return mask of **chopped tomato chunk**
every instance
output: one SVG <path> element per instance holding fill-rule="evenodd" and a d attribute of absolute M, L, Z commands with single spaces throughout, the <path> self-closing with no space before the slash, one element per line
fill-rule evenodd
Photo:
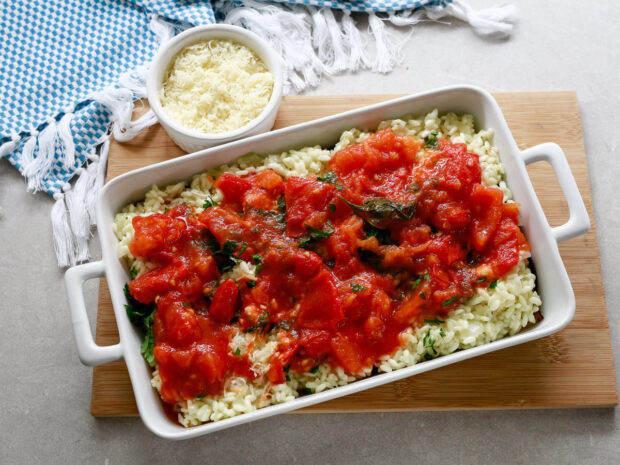
<path fill-rule="evenodd" d="M 227 279 L 218 287 L 209 308 L 209 312 L 215 319 L 221 323 L 229 323 L 234 315 L 236 306 L 238 301 L 239 289 L 235 281 L 231 279 Z"/>

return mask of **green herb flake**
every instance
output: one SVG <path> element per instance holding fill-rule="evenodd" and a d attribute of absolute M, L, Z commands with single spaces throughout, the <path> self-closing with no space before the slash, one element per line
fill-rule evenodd
<path fill-rule="evenodd" d="M 268 325 L 269 313 L 270 312 L 266 311 L 259 316 L 259 319 L 257 324 L 251 327 L 246 329 L 245 332 L 247 332 L 251 333 L 255 331 L 263 328 Z"/>
<path fill-rule="evenodd" d="M 362 292 L 369 289 L 358 283 L 351 283 L 350 285 L 351 291 L 357 293 Z"/>
<path fill-rule="evenodd" d="M 244 253 L 248 246 L 247 243 L 243 242 L 240 247 L 240 249 L 238 253 L 237 252 L 237 257 L 239 257 Z"/>
<path fill-rule="evenodd" d="M 492 282 L 489 286 L 490 289 L 495 289 L 497 287 L 498 281 L 496 280 Z"/>
<path fill-rule="evenodd" d="M 286 373 L 288 373 L 290 369 L 290 365 L 288 365 L 284 367 L 283 370 Z"/>
<path fill-rule="evenodd" d="M 432 131 L 430 135 L 425 137 L 424 142 L 425 140 L 425 147 L 433 148 L 437 148 L 438 146 L 438 140 L 437 138 L 438 134 L 436 131 Z"/>
<path fill-rule="evenodd" d="M 445 322 L 445 321 L 437 319 L 425 319 L 424 322 L 428 324 L 441 324 Z"/>
<path fill-rule="evenodd" d="M 237 348 L 235 352 L 235 356 L 240 356 L 241 354 L 240 348 Z"/>
<path fill-rule="evenodd" d="M 312 393 L 311 389 L 310 389 L 306 387 L 299 389 L 298 391 L 300 395 L 307 395 Z"/>
<path fill-rule="evenodd" d="M 422 279 L 421 275 L 414 280 L 414 281 L 411 286 L 411 289 L 414 290 L 418 287 Z"/>
<path fill-rule="evenodd" d="M 306 224 L 304 224 L 305 229 L 308 231 L 312 240 L 317 241 L 327 238 L 335 231 L 333 230 L 326 230 L 326 231 L 318 229 Z"/>
<path fill-rule="evenodd" d="M 430 354 L 426 353 L 424 355 L 425 360 L 429 361 L 432 360 L 433 360 L 433 358 Z"/>
<path fill-rule="evenodd" d="M 289 382 L 291 381 L 291 379 L 289 375 L 287 374 L 285 377 L 286 381 Z"/>
<path fill-rule="evenodd" d="M 200 396 L 196 396 L 196 399 L 201 400 L 205 398 L 207 396 L 203 395 L 198 395 Z"/>
<path fill-rule="evenodd" d="M 331 171 L 330 171 L 321 176 L 317 176 L 316 180 L 321 181 L 333 185 L 336 181 L 337 180 L 337 176 L 335 172 Z"/>
<path fill-rule="evenodd" d="M 332 213 L 336 211 L 336 205 L 333 203 L 329 203 L 328 207 L 329 207 L 330 212 L 332 212 Z"/>
<path fill-rule="evenodd" d="M 319 371 L 319 366 L 314 367 L 311 371 L 310 369 L 310 373 L 315 374 Z"/>
<path fill-rule="evenodd" d="M 444 332 L 443 328 L 440 328 L 440 331 L 439 331 L 442 338 L 445 338 L 446 336 L 445 332 Z"/>
<path fill-rule="evenodd" d="M 250 281 L 246 281 L 246 286 L 251 289 L 252 287 L 253 289 L 256 285 L 257 284 L 255 280 L 248 280 Z"/>
<path fill-rule="evenodd" d="M 435 355 L 437 355 L 437 352 L 434 346 L 435 342 L 436 342 L 432 337 L 430 333 L 430 329 L 429 329 L 423 339 L 423 345 L 424 347 L 428 347 L 432 350 Z"/>
<path fill-rule="evenodd" d="M 426 273 L 423 277 L 424 280 L 429 280 L 430 276 L 429 273 Z"/>
<path fill-rule="evenodd" d="M 132 279 L 135 279 L 138 273 L 138 272 L 135 267 L 132 266 L 130 269 L 130 274 Z"/>
<path fill-rule="evenodd" d="M 284 214 L 285 212 L 286 214 L 286 205 L 285 198 L 286 197 L 282 196 L 277 199 L 277 207 L 280 212 Z"/>
<path fill-rule="evenodd" d="M 156 309 L 155 303 L 147 304 L 140 303 L 130 294 L 129 285 L 125 285 L 123 291 L 127 301 L 125 308 L 127 315 L 131 323 L 144 331 L 144 338 L 141 347 L 141 352 L 146 361 L 152 365 L 156 361 L 153 352 L 155 344 L 153 329 L 153 320 Z"/>
<path fill-rule="evenodd" d="M 218 205 L 218 202 L 216 201 L 209 195 L 205 201 L 204 200 L 203 208 L 206 209 Z"/>
<path fill-rule="evenodd" d="M 422 300 L 426 300 L 426 293 L 423 292 L 419 294 L 419 296 Z"/>
<path fill-rule="evenodd" d="M 448 306 L 456 301 L 459 296 L 457 295 L 454 296 L 448 299 L 443 302 L 442 301 L 442 306 L 444 307 Z"/>

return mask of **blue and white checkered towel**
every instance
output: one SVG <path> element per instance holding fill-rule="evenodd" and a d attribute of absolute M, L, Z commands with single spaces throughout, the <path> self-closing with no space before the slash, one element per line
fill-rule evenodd
<path fill-rule="evenodd" d="M 388 20 L 399 26 L 416 23 L 423 14 L 432 19 L 448 14 L 467 21 L 480 30 L 508 32 L 511 11 L 499 10 L 477 15 L 461 0 L 276 0 L 272 3 L 262 3 L 252 0 L 217 0 L 213 4 L 205 0 L 0 0 L 0 36 L 3 42 L 0 62 L 0 153 L 25 176 L 30 191 L 43 191 L 57 199 L 51 213 L 59 265 L 64 266 L 88 259 L 88 241 L 94 221 L 93 206 L 104 179 L 110 124 L 117 139 L 126 140 L 156 121 L 151 112 L 132 123 L 133 100 L 145 97 L 144 73 L 160 44 L 185 27 L 213 23 L 216 19 L 246 27 L 268 39 L 283 56 L 286 63 L 289 89 L 298 90 L 317 83 L 322 74 L 364 67 L 386 72 L 395 64 L 393 46 L 385 37 L 383 21 Z M 349 11 L 386 14 L 382 20 L 372 14 L 369 24 L 376 41 L 377 57 L 374 61 L 367 57 Z M 343 11 L 335 16 L 329 8 Z"/>

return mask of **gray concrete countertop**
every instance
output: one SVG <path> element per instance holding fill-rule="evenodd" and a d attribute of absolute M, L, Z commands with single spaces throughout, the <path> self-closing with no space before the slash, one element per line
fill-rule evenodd
<path fill-rule="evenodd" d="M 82 366 L 76 354 L 63 279 L 54 258 L 49 217 L 52 200 L 43 194 L 27 194 L 24 181 L 5 160 L 0 160 L 0 309 L 2 336 L 0 340 L 0 377 L 2 385 L 0 424 L 0 463 L 86 463 L 90 464 L 193 463 L 507 463 L 522 464 L 543 463 L 620 464 L 620 422 L 614 410 L 517 411 L 283 415 L 178 444 L 159 439 L 146 430 L 138 418 L 94 419 L 89 412 L 92 369 Z M 618 313 L 620 262 L 618 243 L 620 208 L 617 195 L 620 165 L 620 1 L 511 1 L 519 7 L 520 21 L 513 36 L 507 41 L 482 40 L 465 25 L 422 24 L 416 27 L 403 54 L 405 66 L 385 76 L 364 72 L 325 79 L 312 94 L 379 93 L 407 93 L 458 83 L 477 84 L 491 91 L 548 90 L 574 89 L 578 92 L 614 351 L 620 351 L 620 317 Z M 96 312 L 96 283 L 85 288 L 92 317 Z M 480 0 L 470 2 L 479 6 L 498 4 L 500 0 Z M 93 255 L 98 256 L 97 243 L 93 243 Z"/>

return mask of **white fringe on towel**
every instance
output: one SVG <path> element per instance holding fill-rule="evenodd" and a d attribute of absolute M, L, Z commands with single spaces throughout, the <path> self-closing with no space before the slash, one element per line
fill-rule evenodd
<path fill-rule="evenodd" d="M 70 266 L 89 259 L 88 241 L 91 235 L 91 228 L 95 223 L 95 204 L 105 180 L 110 135 L 106 134 L 93 148 L 85 165 L 77 170 L 77 179 L 73 185 L 66 183 L 60 192 L 54 194 L 55 203 L 51 211 L 51 218 L 56 256 L 60 267 Z M 117 141 L 126 141 L 134 137 L 141 131 L 157 122 L 155 115 L 151 110 L 135 121 L 131 120 L 134 107 L 134 100 L 146 97 L 145 81 L 147 68 L 141 67 L 133 72 L 123 75 L 116 86 L 111 86 L 92 96 L 92 99 L 105 106 L 112 114 L 112 122 L 111 131 Z M 55 144 L 59 142 L 63 145 L 66 157 L 64 161 L 66 167 L 75 164 L 75 149 L 70 127 L 72 112 L 67 112 L 58 124 L 51 122 L 38 136 L 33 134 L 25 144 L 33 149 L 38 144 L 38 156 L 30 163 L 28 173 L 24 166 L 24 173 L 27 177 L 29 190 L 36 190 L 39 182 L 49 170 L 46 153 L 53 159 Z M 149 26 L 157 36 L 161 45 L 174 36 L 174 27 L 153 15 Z"/>
<path fill-rule="evenodd" d="M 317 85 L 322 75 L 330 75 L 345 70 L 369 69 L 375 72 L 386 73 L 402 62 L 402 50 L 409 37 L 399 38 L 385 25 L 386 21 L 397 27 L 409 27 L 425 20 L 437 21 L 443 18 L 452 17 L 468 23 L 481 35 L 507 36 L 511 33 L 516 19 L 516 9 L 510 5 L 483 9 L 476 12 L 465 0 L 456 0 L 444 7 L 429 7 L 386 14 L 368 14 L 368 33 L 374 41 L 372 57 L 367 53 L 368 45 L 361 34 L 350 13 L 304 5 L 261 3 L 254 0 L 240 0 L 236 3 L 219 1 L 215 4 L 217 10 L 226 16 L 223 22 L 248 28 L 269 42 L 282 56 L 285 68 L 285 93 L 298 92 Z"/>

